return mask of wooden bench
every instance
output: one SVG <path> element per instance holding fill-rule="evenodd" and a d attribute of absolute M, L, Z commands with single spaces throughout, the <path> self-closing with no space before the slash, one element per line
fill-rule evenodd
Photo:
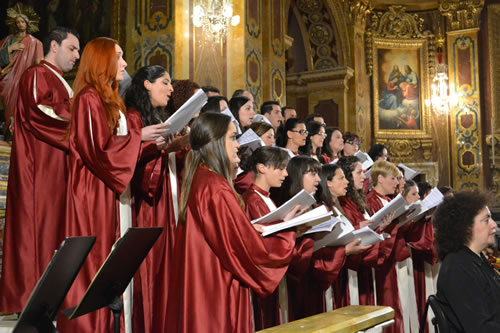
<path fill-rule="evenodd" d="M 362 331 L 386 322 L 388 325 L 392 325 L 394 316 L 394 311 L 391 307 L 383 306 L 348 306 L 333 311 L 320 314 L 305 318 L 285 324 L 259 331 L 263 333 L 288 332 L 298 332 L 305 333 L 314 332 L 321 333 L 325 332 L 346 333 Z"/>

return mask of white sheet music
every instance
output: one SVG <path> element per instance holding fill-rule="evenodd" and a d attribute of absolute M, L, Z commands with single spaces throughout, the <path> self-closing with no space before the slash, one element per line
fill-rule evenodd
<path fill-rule="evenodd" d="M 256 141 L 260 141 L 260 137 L 251 129 L 247 129 L 238 139 L 238 143 L 242 146 L 249 144 Z"/>
<path fill-rule="evenodd" d="M 412 169 L 405 165 L 401 163 L 397 166 L 400 167 L 404 170 L 404 176 L 406 180 L 410 180 L 414 178 L 417 175 L 421 173 L 421 171 L 416 170 Z"/>
<path fill-rule="evenodd" d="M 374 163 L 370 156 L 366 153 L 361 151 L 358 151 L 354 156 L 358 158 L 362 164 L 362 170 L 366 170 L 370 168 Z"/>
<path fill-rule="evenodd" d="M 207 100 L 207 95 L 200 89 L 192 96 L 172 115 L 164 123 L 170 123 L 170 125 L 166 132 L 163 135 L 165 136 L 176 133 L 183 129 L 189 122 L 193 118 L 196 113 L 200 111 L 202 107 L 206 104 Z"/>
<path fill-rule="evenodd" d="M 389 213 L 394 212 L 395 214 L 394 219 L 400 216 L 406 212 L 406 202 L 402 195 L 399 194 L 385 206 L 375 213 L 371 218 L 374 222 L 370 227 L 374 230 L 383 222 L 383 220 Z"/>
<path fill-rule="evenodd" d="M 298 226 L 306 224 L 312 226 L 316 225 L 329 220 L 332 213 L 328 211 L 327 207 L 322 205 L 308 212 L 289 220 L 288 221 L 267 226 L 263 226 L 264 231 L 261 236 L 266 236 L 289 228 Z"/>
<path fill-rule="evenodd" d="M 335 227 L 337 223 L 341 222 L 341 220 L 335 216 L 331 216 L 329 220 L 325 222 L 316 225 L 306 232 L 305 233 L 305 234 L 309 234 L 319 232 L 331 232 Z"/>
<path fill-rule="evenodd" d="M 298 205 L 300 205 L 301 209 L 310 206 L 316 202 L 315 198 L 311 194 L 304 190 L 302 190 L 289 200 L 276 209 L 265 215 L 257 219 L 250 221 L 253 223 L 268 223 L 283 220 L 284 217 Z"/>

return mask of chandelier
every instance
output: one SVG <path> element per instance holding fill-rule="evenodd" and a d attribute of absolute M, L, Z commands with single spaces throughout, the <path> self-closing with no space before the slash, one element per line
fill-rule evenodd
<path fill-rule="evenodd" d="M 195 27 L 202 28 L 203 32 L 211 38 L 214 43 L 225 39 L 229 25 L 234 26 L 238 25 L 240 21 L 240 15 L 233 15 L 232 1 L 228 0 L 198 0 L 196 5 L 193 10 L 192 20 Z"/>

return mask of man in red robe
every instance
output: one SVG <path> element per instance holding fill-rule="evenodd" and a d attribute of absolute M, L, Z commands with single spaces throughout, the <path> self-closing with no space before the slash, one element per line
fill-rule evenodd
<path fill-rule="evenodd" d="M 70 102 L 72 90 L 61 74 L 71 70 L 79 56 L 79 41 L 75 32 L 65 28 L 55 28 L 47 37 L 44 44 L 45 58 L 41 63 L 26 70 L 20 80 L 15 116 L 16 129 L 14 133 L 7 193 L 7 204 L 3 251 L 3 268 L 0 283 L 0 311 L 21 312 L 35 285 L 64 237 L 64 229 L 66 202 L 67 169 L 65 156 L 68 148 L 64 138 L 68 126 Z"/>

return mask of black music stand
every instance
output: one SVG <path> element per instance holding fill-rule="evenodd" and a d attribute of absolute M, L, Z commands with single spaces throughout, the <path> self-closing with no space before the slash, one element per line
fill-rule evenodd
<path fill-rule="evenodd" d="M 43 332 L 56 333 L 57 331 L 52 322 L 55 320 L 57 313 L 63 301 L 94 243 L 97 237 L 90 236 L 88 237 L 71 237 L 64 240 L 48 265 L 42 276 L 33 290 L 13 331 L 15 333 Z"/>
<path fill-rule="evenodd" d="M 152 227 L 150 228 L 129 228 L 125 234 L 117 240 L 106 260 L 102 265 L 97 273 L 78 306 L 63 310 L 62 313 L 70 319 L 73 319 L 97 310 L 103 307 L 108 306 L 113 313 L 114 321 L 114 332 L 120 332 L 120 317 L 123 307 L 123 303 L 120 297 L 123 293 L 141 264 L 164 229 L 160 227 Z"/>

